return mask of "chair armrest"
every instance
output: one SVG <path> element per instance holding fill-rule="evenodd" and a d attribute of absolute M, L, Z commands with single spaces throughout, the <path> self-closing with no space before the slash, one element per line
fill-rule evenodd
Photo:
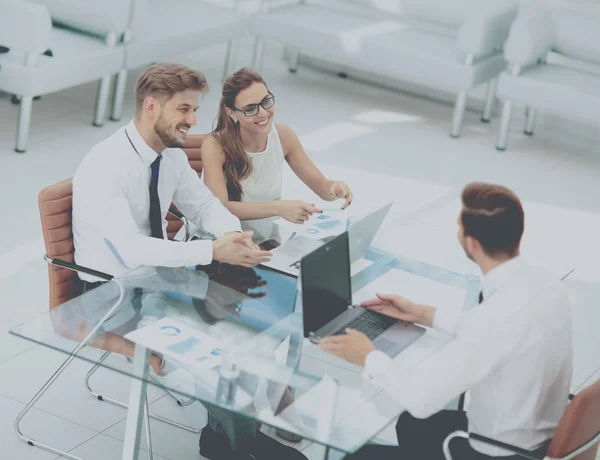
<path fill-rule="evenodd" d="M 185 239 L 182 241 L 189 241 L 191 234 L 191 228 L 189 220 L 176 208 L 173 206 L 171 206 L 168 212 L 182 221 L 185 229 Z"/>
<path fill-rule="evenodd" d="M 505 45 L 504 50 L 505 59 L 511 64 L 523 67 L 533 64 L 545 57 L 548 52 L 552 49 L 555 43 L 556 30 L 551 10 L 541 10 L 532 14 L 521 16 L 514 22 L 511 28 L 509 37 Z"/>
<path fill-rule="evenodd" d="M 115 34 L 119 35 L 123 33 L 127 30 L 129 22 L 131 5 L 133 0 L 85 0 L 85 2 L 78 0 L 32 0 L 35 2 L 46 6 L 53 20 L 70 28 L 96 35 L 104 37 L 108 34 Z"/>
<path fill-rule="evenodd" d="M 111 275 L 79 265 L 54 258 L 55 259 L 50 258 L 46 255 L 44 255 L 44 259 L 45 259 L 47 263 L 71 270 L 76 272 L 83 273 L 98 277 L 108 281 L 112 280 L 114 277 Z"/>
<path fill-rule="evenodd" d="M 449 434 L 444 441 L 443 446 L 443 450 L 446 460 L 452 460 L 452 458 L 449 447 L 450 441 L 455 438 L 460 437 L 466 439 L 470 439 L 509 451 L 521 457 L 532 460 L 542 460 L 546 457 L 543 455 L 537 455 L 533 452 L 529 450 L 521 448 L 473 433 L 469 433 L 464 431 L 456 431 Z"/>
<path fill-rule="evenodd" d="M 4 0 L 0 2 L 0 44 L 9 48 L 16 49 L 28 53 L 34 53 L 41 54 L 50 47 L 50 38 L 52 27 L 50 15 L 46 7 L 42 5 L 38 5 L 20 0 Z"/>
<path fill-rule="evenodd" d="M 513 1 L 492 2 L 487 0 L 484 2 L 479 2 L 472 8 L 470 13 L 466 17 L 459 30 L 458 39 L 458 45 L 461 50 L 468 54 L 472 54 L 476 56 L 483 56 L 488 55 L 502 48 L 508 37 L 511 26 L 518 14 L 518 4 Z"/>

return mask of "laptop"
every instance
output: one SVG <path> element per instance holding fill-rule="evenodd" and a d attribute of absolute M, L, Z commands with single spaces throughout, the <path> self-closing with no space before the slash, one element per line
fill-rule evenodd
<path fill-rule="evenodd" d="M 304 336 L 317 345 L 322 337 L 345 334 L 345 328 L 352 328 L 362 332 L 369 337 L 377 348 L 393 358 L 426 332 L 423 327 L 397 320 L 362 307 L 352 305 L 349 242 L 348 231 L 331 240 L 303 258 L 301 262 L 301 271 Z"/>
<path fill-rule="evenodd" d="M 337 237 L 337 235 L 324 238 L 319 240 L 301 236 L 296 237 L 288 241 L 281 246 L 272 251 L 272 256 L 271 260 L 263 265 L 276 270 L 293 276 L 298 277 L 300 273 L 300 261 L 306 255 L 312 252 L 324 244 L 329 242 Z M 366 215 L 351 225 L 347 224 L 346 228 L 349 232 L 349 238 L 350 264 L 364 257 L 367 251 L 393 204 L 393 201 L 382 207 Z"/>

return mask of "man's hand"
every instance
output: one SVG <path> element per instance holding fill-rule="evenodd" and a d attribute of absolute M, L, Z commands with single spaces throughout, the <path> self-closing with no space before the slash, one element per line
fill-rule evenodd
<path fill-rule="evenodd" d="M 374 345 L 366 335 L 353 329 L 346 329 L 346 334 L 326 337 L 321 340 L 319 346 L 322 350 L 333 354 L 345 360 L 358 365 L 364 366 L 367 355 L 376 349 Z"/>
<path fill-rule="evenodd" d="M 314 213 L 322 213 L 322 210 L 318 209 L 315 205 L 305 203 L 305 202 L 297 200 L 282 200 L 277 202 L 277 214 L 281 217 L 290 222 L 297 224 L 302 224 L 309 219 L 310 216 Z"/>
<path fill-rule="evenodd" d="M 382 314 L 407 322 L 414 323 L 419 323 L 431 327 L 433 322 L 433 317 L 435 313 L 435 308 L 417 304 L 403 297 L 396 295 L 386 295 L 377 293 L 377 299 L 365 301 L 361 305 L 364 307 Z"/>
<path fill-rule="evenodd" d="M 253 234 L 254 233 L 250 231 L 245 233 L 251 234 L 250 238 L 246 238 L 238 242 L 241 244 L 246 247 L 250 249 L 256 250 L 260 250 L 259 246 L 253 242 L 252 238 Z M 243 232 L 239 232 L 235 231 L 237 232 L 226 232 L 225 235 L 234 234 L 239 234 Z"/>
<path fill-rule="evenodd" d="M 345 202 L 341 209 L 346 209 L 350 205 L 352 201 L 353 195 L 350 189 L 344 182 L 340 181 L 333 181 L 330 187 L 329 191 L 331 196 L 335 196 L 339 198 L 345 199 Z"/>
<path fill-rule="evenodd" d="M 225 263 L 233 265 L 237 265 L 249 268 L 268 261 L 271 259 L 271 253 L 267 251 L 263 251 L 253 248 L 256 246 L 252 242 L 252 238 L 253 232 L 233 232 L 227 234 L 220 238 L 216 239 L 213 243 L 213 259 Z"/>

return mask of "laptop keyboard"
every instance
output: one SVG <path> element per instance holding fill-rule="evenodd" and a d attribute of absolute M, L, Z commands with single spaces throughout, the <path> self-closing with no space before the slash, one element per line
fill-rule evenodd
<path fill-rule="evenodd" d="M 357 330 L 365 334 L 369 339 L 373 340 L 383 333 L 386 330 L 395 324 L 397 320 L 393 318 L 375 313 L 365 310 L 362 314 L 353 320 L 339 331 L 338 331 L 333 335 L 341 335 L 345 333 L 345 329 L 348 328 Z"/>

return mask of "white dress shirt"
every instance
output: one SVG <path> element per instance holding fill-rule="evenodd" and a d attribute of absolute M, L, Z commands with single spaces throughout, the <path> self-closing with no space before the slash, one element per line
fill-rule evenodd
<path fill-rule="evenodd" d="M 151 165 L 158 155 L 142 138 L 132 120 L 126 127 L 120 129 L 107 139 L 96 145 L 82 161 L 73 179 L 73 232 L 76 263 L 115 276 L 142 265 L 176 267 L 211 263 L 213 255 L 212 240 L 198 240 L 185 243 L 152 238 L 149 222 Z M 162 152 L 158 185 L 163 232 L 166 239 L 166 215 L 172 202 L 178 207 L 181 212 L 203 232 L 219 237 L 230 231 L 241 231 L 240 223 L 207 188 L 189 165 L 187 156 L 182 150 L 169 148 Z M 97 281 L 96 277 L 80 273 L 82 280 Z M 117 254 L 108 246 L 106 239 L 111 243 Z"/>
<path fill-rule="evenodd" d="M 408 412 L 419 418 L 426 418 L 443 409 L 445 405 L 467 390 L 470 398 L 467 413 L 469 431 L 527 449 L 533 449 L 552 437 L 567 403 L 572 374 L 572 342 L 571 309 L 566 291 L 556 276 L 541 269 L 528 265 L 518 256 L 492 270 L 484 277 L 484 301 L 473 309 L 465 312 L 449 309 L 437 309 L 434 318 L 434 327 L 454 335 L 451 341 L 410 372 L 397 372 L 388 356 L 378 351 L 370 353 L 366 359 L 364 376 L 393 395 Z M 511 455 L 506 451 L 471 440 L 472 448 L 491 456 Z"/>

